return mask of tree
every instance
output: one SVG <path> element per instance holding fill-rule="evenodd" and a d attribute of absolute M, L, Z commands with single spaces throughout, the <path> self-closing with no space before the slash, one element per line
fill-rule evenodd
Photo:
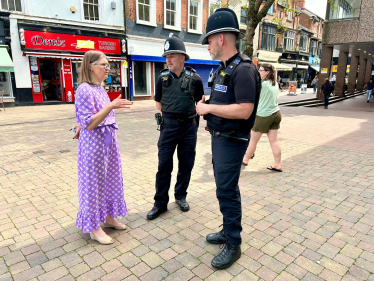
<path fill-rule="evenodd" d="M 264 0 L 246 0 L 246 5 L 240 7 L 246 9 L 247 23 L 246 33 L 244 38 L 245 44 L 243 53 L 252 58 L 254 49 L 253 44 L 256 29 L 258 25 L 267 14 L 268 11 L 273 4 L 276 3 L 280 4 L 283 8 L 284 11 L 293 12 L 293 17 L 296 17 L 300 15 L 300 12 L 292 8 L 292 4 L 293 0 L 267 0 L 264 6 L 263 4 Z M 242 2 L 241 0 L 219 0 L 213 5 L 211 5 L 212 9 L 223 7 L 232 7 L 236 6 Z M 277 32 L 276 36 L 279 36 L 282 31 L 287 31 L 288 27 L 283 24 L 283 19 L 279 18 L 273 17 L 272 22 L 277 25 Z M 333 4 L 334 0 L 328 0 L 329 4 Z"/>

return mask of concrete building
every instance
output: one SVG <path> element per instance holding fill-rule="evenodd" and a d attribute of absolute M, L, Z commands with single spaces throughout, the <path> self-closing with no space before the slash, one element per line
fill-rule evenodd
<path fill-rule="evenodd" d="M 14 65 L 14 81 L 13 94 L 16 104 L 74 102 L 74 93 L 77 87 L 77 79 L 83 55 L 87 50 L 101 50 L 109 57 L 111 68 L 105 87 L 111 99 L 126 91 L 127 82 L 125 28 L 123 0 L 83 0 L 59 1 L 35 0 L 31 1 L 21 0 L 8 0 L 0 2 L 11 4 L 18 8 L 9 12 L 9 23 L 11 52 Z"/>
<path fill-rule="evenodd" d="M 356 90 L 362 90 L 364 86 L 373 75 L 374 34 L 374 6 L 372 0 L 334 0 L 332 4 L 328 3 L 326 13 L 326 19 L 324 27 L 321 64 L 321 70 L 319 82 L 320 89 L 324 79 L 330 76 L 332 70 L 331 67 L 332 58 L 334 49 L 339 50 L 339 55 L 336 78 L 335 90 L 335 94 L 339 96 L 344 96 L 344 84 L 348 81 L 347 92 L 352 93 Z M 318 93 L 317 97 L 322 99 L 323 93 Z M 347 65 L 351 65 L 347 76 Z"/>
<path fill-rule="evenodd" d="M 216 69 L 219 65 L 218 61 L 212 61 L 206 46 L 201 45 L 205 30 L 207 20 L 210 14 L 214 10 L 212 5 L 217 1 L 201 0 L 164 0 L 160 1 L 152 0 L 147 1 L 141 0 L 126 0 L 126 33 L 128 41 L 129 66 L 130 74 L 129 78 L 131 99 L 137 100 L 154 98 L 156 82 L 162 69 L 166 68 L 165 60 L 162 56 L 164 49 L 165 40 L 169 37 L 171 33 L 178 35 L 184 42 L 186 47 L 186 51 L 191 59 L 185 64 L 194 68 L 201 77 L 204 83 L 205 91 L 210 92 L 207 83 L 209 73 L 212 69 Z"/>

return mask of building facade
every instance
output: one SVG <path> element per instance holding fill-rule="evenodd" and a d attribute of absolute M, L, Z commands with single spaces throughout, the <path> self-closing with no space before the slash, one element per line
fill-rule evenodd
<path fill-rule="evenodd" d="M 184 42 L 186 47 L 186 51 L 191 58 L 185 65 L 194 68 L 201 77 L 204 83 L 205 91 L 210 92 L 207 82 L 210 71 L 217 68 L 219 63 L 211 60 L 206 46 L 201 45 L 205 30 L 207 20 L 211 11 L 211 6 L 216 1 L 202 0 L 163 0 L 159 1 L 153 0 L 126 0 L 126 26 L 128 45 L 129 73 L 130 94 L 132 99 L 136 100 L 147 99 L 153 99 L 155 92 L 155 85 L 161 70 L 166 68 L 165 59 L 162 55 L 164 51 L 164 41 L 172 34 L 178 35 Z"/>
<path fill-rule="evenodd" d="M 351 93 L 362 90 L 364 86 L 373 76 L 374 33 L 374 6 L 372 0 L 335 0 L 327 5 L 326 18 L 322 43 L 322 48 L 321 69 L 319 86 L 320 88 L 324 78 L 330 77 L 333 70 L 332 63 L 334 50 L 338 50 L 339 57 L 336 69 L 336 74 L 335 95 L 344 96 L 345 84 L 347 84 L 347 92 Z M 317 97 L 322 99 L 323 94 L 318 92 Z"/>
<path fill-rule="evenodd" d="M 127 69 L 124 12 L 123 1 L 119 0 L 91 0 L 55 1 L 52 6 L 50 2 L 42 0 L 25 1 L 21 0 L 6 0 L 7 3 L 15 3 L 16 11 L 9 11 L 10 46 L 14 67 L 14 81 L 13 96 L 17 104 L 56 102 L 73 102 L 78 83 L 78 73 L 84 53 L 89 50 L 101 50 L 108 56 L 111 66 L 110 73 L 105 87 L 111 100 L 121 94 L 126 95 L 127 79 Z"/>

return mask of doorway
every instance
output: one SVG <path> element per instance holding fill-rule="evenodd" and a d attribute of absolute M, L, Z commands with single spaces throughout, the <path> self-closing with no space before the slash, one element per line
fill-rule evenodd
<path fill-rule="evenodd" d="M 64 101 L 63 89 L 62 85 L 61 76 L 61 59 L 44 59 L 39 58 L 39 62 L 40 76 L 42 88 L 43 98 L 44 101 Z"/>

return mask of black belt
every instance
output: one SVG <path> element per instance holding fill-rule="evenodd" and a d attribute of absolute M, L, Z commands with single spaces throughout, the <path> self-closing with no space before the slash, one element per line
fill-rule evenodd
<path fill-rule="evenodd" d="M 250 141 L 246 138 L 243 138 L 231 135 L 229 132 L 223 132 L 215 131 L 211 129 L 208 129 L 208 130 L 213 137 L 223 138 L 228 139 L 240 141 L 244 141 L 247 142 Z"/>
<path fill-rule="evenodd" d="M 191 118 L 181 119 L 175 119 L 165 118 L 164 116 L 163 121 L 164 123 L 169 124 L 181 126 L 191 123 L 196 122 L 195 117 Z"/>

